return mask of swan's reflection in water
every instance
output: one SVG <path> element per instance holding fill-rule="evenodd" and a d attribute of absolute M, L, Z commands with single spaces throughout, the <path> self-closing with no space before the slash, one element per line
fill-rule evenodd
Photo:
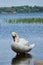
<path fill-rule="evenodd" d="M 28 54 L 22 54 L 20 55 L 16 55 L 16 57 L 12 59 L 12 61 L 11 65 L 30 65 L 31 59 L 32 59 L 32 55 Z"/>

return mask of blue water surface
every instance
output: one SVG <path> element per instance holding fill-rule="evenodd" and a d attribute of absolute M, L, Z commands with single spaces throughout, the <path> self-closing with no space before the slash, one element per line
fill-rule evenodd
<path fill-rule="evenodd" d="M 8 24 L 10 23 L 3 23 L 1 17 L 0 20 L 0 65 L 14 65 L 12 64 L 17 65 L 34 65 L 34 60 L 43 60 L 43 24 L 41 23 L 32 23 L 28 24 L 24 23 L 23 25 L 23 23 L 19 24 L 21 23 L 16 24 L 18 23 L 11 24 L 13 23 Z M 15 31 L 19 36 L 20 37 L 24 38 L 29 41 L 30 44 L 33 44 L 34 42 L 35 46 L 30 52 L 27 53 L 31 55 L 27 56 L 29 55 L 23 56 L 21 56 L 17 55 L 16 57 L 16 53 L 11 50 L 12 37 L 11 34 L 12 31 Z M 0 14 L 0 16 L 1 16 L 1 15 Z M 5 15 L 4 14 L 4 16 L 5 16 Z M 7 15 L 6 14 L 6 16 L 7 16 Z M 10 15 L 9 14 L 9 16 L 10 16 Z M 3 17 L 2 16 L 2 18 L 3 18 Z M 9 18 L 9 17 L 8 16 L 8 18 Z M 23 63 L 23 61 L 24 61 L 24 62 Z"/>

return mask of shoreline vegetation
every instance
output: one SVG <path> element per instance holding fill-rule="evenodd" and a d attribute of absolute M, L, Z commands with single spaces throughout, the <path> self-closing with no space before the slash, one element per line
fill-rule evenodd
<path fill-rule="evenodd" d="M 19 19 L 9 19 L 3 20 L 7 23 L 43 23 L 43 18 L 23 18 Z"/>
<path fill-rule="evenodd" d="M 2 13 L 6 13 L 10 14 L 15 13 L 27 13 L 34 12 L 32 13 L 37 12 L 43 12 L 43 6 L 35 6 L 31 7 L 33 6 L 23 5 L 25 6 L 18 6 L 6 7 L 0 7 L 0 15 Z"/>

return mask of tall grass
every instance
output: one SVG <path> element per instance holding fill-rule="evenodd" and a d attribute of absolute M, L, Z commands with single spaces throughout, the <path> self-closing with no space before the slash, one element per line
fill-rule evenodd
<path fill-rule="evenodd" d="M 18 19 L 9 19 L 7 20 L 6 18 L 5 22 L 10 23 L 43 23 L 43 18 L 22 18 Z"/>

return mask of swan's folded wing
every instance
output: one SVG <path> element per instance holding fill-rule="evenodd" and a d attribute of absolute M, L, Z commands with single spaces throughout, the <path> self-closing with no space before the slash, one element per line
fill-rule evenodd
<path fill-rule="evenodd" d="M 25 45 L 23 45 L 19 48 L 24 52 L 28 52 L 32 50 L 32 48 L 36 45 L 34 44 L 27 46 Z"/>
<path fill-rule="evenodd" d="M 28 43 L 30 42 L 24 39 L 25 38 L 20 38 L 19 41 L 20 44 L 28 46 L 31 45 Z"/>
<path fill-rule="evenodd" d="M 29 46 L 30 45 L 28 41 L 27 40 L 24 44 L 25 46 Z"/>

